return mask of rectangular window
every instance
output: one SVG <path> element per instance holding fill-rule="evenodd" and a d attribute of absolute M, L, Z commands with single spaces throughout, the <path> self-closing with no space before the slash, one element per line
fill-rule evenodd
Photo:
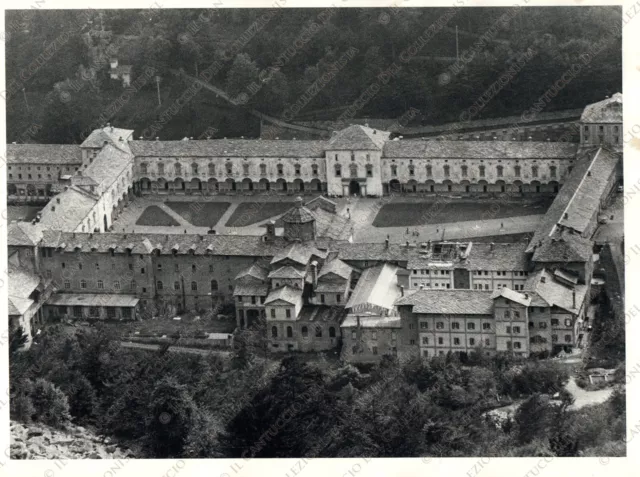
<path fill-rule="evenodd" d="M 357 336 L 356 331 L 352 331 L 351 334 L 351 339 L 354 340 L 358 337 Z"/>
<path fill-rule="evenodd" d="M 443 340 L 443 338 L 442 337 L 438 337 L 438 344 L 441 345 L 444 343 Z"/>
<path fill-rule="evenodd" d="M 460 339 L 458 338 L 454 338 L 453 341 L 454 345 L 460 345 Z"/>
<path fill-rule="evenodd" d="M 286 309 L 286 318 L 291 318 L 291 311 L 290 309 Z"/>
<path fill-rule="evenodd" d="M 554 326 L 558 326 L 559 324 L 559 320 L 557 319 L 551 319 L 551 325 Z"/>
<path fill-rule="evenodd" d="M 114 284 L 114 289 L 116 290 L 120 290 L 120 283 L 119 281 L 115 281 Z"/>
<path fill-rule="evenodd" d="M 511 330 L 512 330 L 511 326 L 507 326 L 506 329 L 506 333 L 511 334 Z"/>
<path fill-rule="evenodd" d="M 112 319 L 114 319 L 116 316 L 116 312 L 114 307 L 108 307 L 106 308 L 107 312 L 107 318 Z"/>
<path fill-rule="evenodd" d="M 475 340 L 474 338 L 470 338 L 469 341 L 469 345 L 471 346 L 475 346 Z"/>
<path fill-rule="evenodd" d="M 490 330 L 491 328 L 491 324 L 489 323 L 483 323 L 483 330 Z"/>
<path fill-rule="evenodd" d="M 521 343 L 519 342 L 514 342 L 513 345 L 514 349 L 521 349 Z"/>
<path fill-rule="evenodd" d="M 275 318 L 276 316 L 276 314 L 275 309 L 271 309 L 270 312 L 270 314 L 271 318 Z"/>
<path fill-rule="evenodd" d="M 428 329 L 428 323 L 426 322 L 420 322 L 420 329 Z"/>
<path fill-rule="evenodd" d="M 428 337 L 422 337 L 422 344 L 424 345 L 428 345 L 429 343 Z"/>
<path fill-rule="evenodd" d="M 69 289 L 71 288 L 70 286 L 70 282 L 69 280 L 65 280 L 64 283 L 64 287 L 65 289 Z"/>
<path fill-rule="evenodd" d="M 444 323 L 442 322 L 437 322 L 436 325 L 436 329 L 444 329 Z"/>
<path fill-rule="evenodd" d="M 513 329 L 513 333 L 518 334 L 520 333 L 520 327 L 518 326 L 514 326 Z"/>
<path fill-rule="evenodd" d="M 546 329 L 547 327 L 547 323 L 545 322 L 539 322 L 539 328 L 542 329 Z"/>
<path fill-rule="evenodd" d="M 97 288 L 99 289 L 103 289 L 104 287 L 103 280 L 98 280 L 97 283 Z"/>

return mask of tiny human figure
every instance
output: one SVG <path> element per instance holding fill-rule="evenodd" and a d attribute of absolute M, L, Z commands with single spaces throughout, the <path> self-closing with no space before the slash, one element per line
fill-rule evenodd
<path fill-rule="evenodd" d="M 505 223 L 501 222 L 501 228 L 504 228 L 504 224 Z"/>
<path fill-rule="evenodd" d="M 405 234 L 409 234 L 409 228 L 407 227 Z"/>

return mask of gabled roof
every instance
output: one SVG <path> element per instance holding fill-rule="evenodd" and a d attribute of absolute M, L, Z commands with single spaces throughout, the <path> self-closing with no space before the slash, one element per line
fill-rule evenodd
<path fill-rule="evenodd" d="M 323 208 L 318 207 L 313 212 L 316 223 L 315 225 L 316 229 L 315 237 L 319 239 L 326 239 L 338 241 L 347 241 L 351 239 L 353 226 L 350 220 L 335 213 L 327 211 Z"/>
<path fill-rule="evenodd" d="M 531 305 L 531 297 L 527 294 L 523 294 L 505 287 L 494 290 L 492 293 L 491 298 L 494 299 L 501 297 L 522 305 L 526 307 Z"/>
<path fill-rule="evenodd" d="M 29 308 L 34 302 L 30 299 L 26 298 L 8 296 L 8 315 L 13 316 L 22 316 Z"/>
<path fill-rule="evenodd" d="M 326 323 L 340 323 L 347 314 L 346 310 L 342 307 L 330 306 L 306 306 L 301 309 L 297 321 L 302 322 L 304 321 L 317 323 L 321 322 Z"/>
<path fill-rule="evenodd" d="M 235 280 L 245 277 L 252 277 L 263 281 L 267 280 L 268 276 L 268 270 L 254 263 L 247 268 L 236 275 Z"/>
<path fill-rule="evenodd" d="M 106 126 L 106 127 L 94 130 L 85 140 L 80 147 L 85 148 L 102 148 L 106 142 L 113 145 L 119 149 L 126 152 L 131 152 L 128 142 L 132 137 L 134 130 L 130 130 Z M 119 141 L 121 137 L 123 141 Z"/>
<path fill-rule="evenodd" d="M 533 262 L 588 262 L 592 255 L 593 245 L 591 241 L 582 237 L 576 233 L 571 233 L 565 230 L 556 230 L 551 237 L 545 238 L 540 245 L 536 248 L 532 258 Z"/>
<path fill-rule="evenodd" d="M 574 158 L 578 147 L 577 144 L 564 142 L 504 141 L 462 141 L 440 140 L 398 140 L 385 143 L 383 157 L 388 158 L 453 158 L 472 159 L 476 158 L 489 159 L 551 159 Z"/>
<path fill-rule="evenodd" d="M 242 283 L 237 283 L 234 287 L 233 296 L 267 296 L 269 291 L 269 285 L 266 283 L 262 284 Z"/>
<path fill-rule="evenodd" d="M 305 278 L 306 272 L 295 268 L 289 265 L 288 266 L 284 266 L 272 271 L 268 273 L 268 278 L 273 279 L 273 278 L 288 279 L 296 279 Z"/>
<path fill-rule="evenodd" d="M 326 252 L 321 251 L 310 244 L 305 244 L 297 242 L 284 249 L 281 249 L 274 257 L 271 261 L 272 266 L 273 265 L 283 260 L 288 259 L 305 266 L 308 264 L 311 257 L 315 255 L 320 258 L 326 258 Z"/>
<path fill-rule="evenodd" d="M 36 164 L 66 164 L 77 165 L 82 163 L 82 153 L 79 145 L 40 144 L 7 144 L 7 162 L 10 164 L 19 164 L 23 163 Z"/>
<path fill-rule="evenodd" d="M 102 148 L 93 161 L 84 171 L 83 175 L 94 180 L 96 184 L 104 186 L 106 188 L 112 185 L 122 173 L 125 168 L 134 160 L 131 154 L 121 150 L 109 144 Z"/>
<path fill-rule="evenodd" d="M 302 298 L 302 289 L 300 289 L 288 286 L 284 286 L 271 291 L 265 300 L 265 304 L 269 304 L 280 300 L 284 301 L 293 305 L 297 304 Z"/>
<path fill-rule="evenodd" d="M 396 274 L 398 267 L 386 263 L 377 266 L 365 269 L 362 273 L 345 307 L 356 313 L 362 309 L 379 309 L 388 311 L 393 309 L 395 300 L 400 296 L 400 290 L 397 283 L 397 276 Z"/>
<path fill-rule="evenodd" d="M 79 190 L 73 187 L 71 187 L 55 196 L 42 210 L 39 224 L 44 228 L 63 231 L 75 230 L 86 217 L 97 203 L 97 198 Z"/>
<path fill-rule="evenodd" d="M 28 222 L 13 222 L 8 225 L 7 238 L 7 246 L 34 246 L 39 243 L 42 237 L 42 224 L 32 224 Z"/>
<path fill-rule="evenodd" d="M 368 127 L 360 125 L 353 125 L 339 131 L 331 138 L 327 147 L 328 150 L 382 150 L 385 142 L 389 137 L 389 132 L 372 129 Z"/>
<path fill-rule="evenodd" d="M 321 195 L 319 195 L 306 203 L 305 205 L 308 209 L 312 210 L 316 210 L 320 208 L 329 212 L 335 213 L 337 208 L 337 203 Z"/>
<path fill-rule="evenodd" d="M 410 294 L 405 294 L 405 296 L 396 301 L 395 305 L 400 306 L 409 305 L 413 306 L 412 313 L 431 314 L 443 314 L 458 315 L 462 314 L 485 315 L 493 315 L 493 307 L 492 292 L 488 291 L 464 290 L 445 290 L 423 289 Z"/>
<path fill-rule="evenodd" d="M 369 329 L 376 328 L 384 329 L 385 328 L 390 328 L 397 329 L 402 328 L 401 318 L 397 316 L 379 316 L 363 317 L 361 316 L 359 320 L 360 327 Z M 347 316 L 341 325 L 341 328 L 354 328 L 358 326 L 358 316 L 348 315 Z"/>
<path fill-rule="evenodd" d="M 140 157 L 199 157 L 296 157 L 324 157 L 326 141 L 292 140 L 235 139 L 213 139 L 211 140 L 166 141 L 130 141 L 129 145 L 134 155 Z"/>
<path fill-rule="evenodd" d="M 586 297 L 587 286 L 583 285 L 567 286 L 555 280 L 553 274 L 546 269 L 542 269 L 529 277 L 525 284 L 525 289 L 536 294 L 551 306 L 557 306 L 574 314 L 578 314 Z M 575 291 L 575 308 L 574 301 L 573 295 Z"/>
<path fill-rule="evenodd" d="M 10 267 L 8 270 L 8 274 L 9 290 L 8 295 L 13 297 L 28 298 L 35 289 L 40 285 L 41 281 L 40 277 L 22 268 Z"/>
<path fill-rule="evenodd" d="M 580 120 L 583 123 L 622 123 L 623 119 L 622 114 L 622 93 L 615 93 L 612 97 L 586 106 Z"/>
<path fill-rule="evenodd" d="M 315 220 L 314 214 L 307 208 L 303 204 L 303 198 L 297 197 L 295 206 L 288 210 L 281 218 L 282 222 L 292 224 L 301 224 L 311 222 Z"/>
<path fill-rule="evenodd" d="M 336 258 L 324 264 L 318 274 L 318 278 L 319 282 L 325 276 L 332 274 L 344 279 L 349 279 L 353 270 L 350 266 L 343 262 L 342 260 Z"/>

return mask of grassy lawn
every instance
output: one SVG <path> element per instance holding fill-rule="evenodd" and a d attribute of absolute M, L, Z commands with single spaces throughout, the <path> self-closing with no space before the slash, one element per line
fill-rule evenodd
<path fill-rule="evenodd" d="M 136 225 L 149 226 L 178 226 L 179 224 L 174 218 L 169 215 L 158 206 L 153 205 L 146 208 L 136 222 Z"/>
<path fill-rule="evenodd" d="M 484 201 L 451 201 L 441 200 L 437 202 L 403 203 L 399 202 L 386 204 L 380 209 L 373 222 L 373 226 L 380 227 L 414 226 L 441 223 L 446 223 L 514 217 L 519 216 L 544 214 L 552 201 L 552 197 L 526 203 L 520 202 Z"/>
<path fill-rule="evenodd" d="M 181 216 L 192 225 L 202 227 L 214 227 L 231 204 L 227 202 L 186 202 L 180 201 L 178 202 L 165 202 L 166 205 Z"/>
<path fill-rule="evenodd" d="M 247 202 L 239 204 L 238 206 L 225 225 L 228 227 L 241 227 L 251 225 L 256 223 L 284 213 L 291 208 L 295 203 L 288 201 L 286 202 Z"/>
<path fill-rule="evenodd" d="M 42 206 L 22 205 L 17 205 L 15 206 L 7 206 L 7 221 L 9 222 L 14 220 L 21 221 L 27 221 L 29 222 L 34 219 L 39 211 L 43 208 Z"/>

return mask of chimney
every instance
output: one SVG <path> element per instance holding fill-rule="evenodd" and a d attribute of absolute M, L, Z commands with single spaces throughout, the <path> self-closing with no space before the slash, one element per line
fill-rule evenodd
<path fill-rule="evenodd" d="M 275 222 L 272 220 L 266 224 L 266 228 L 265 241 L 270 242 L 274 241 L 275 233 Z"/>
<path fill-rule="evenodd" d="M 318 262 L 314 260 L 311 264 L 312 279 L 313 287 L 315 288 L 317 285 L 317 274 Z"/>
<path fill-rule="evenodd" d="M 57 196 L 56 201 L 59 205 L 60 203 L 60 198 L 58 197 Z"/>
<path fill-rule="evenodd" d="M 576 307 L 576 293 L 574 288 L 572 291 L 573 305 L 574 310 Z"/>
<path fill-rule="evenodd" d="M 525 299 L 528 299 L 529 297 L 528 293 L 524 293 Z"/>
<path fill-rule="evenodd" d="M 388 249 L 389 247 L 389 239 L 387 239 L 389 238 L 385 239 L 385 249 Z"/>
<path fill-rule="evenodd" d="M 402 284 L 400 287 L 400 291 L 402 298 L 404 295 L 404 287 Z"/>
<path fill-rule="evenodd" d="M 493 251 L 495 246 L 495 243 L 491 242 L 490 245 L 490 250 Z"/>
<path fill-rule="evenodd" d="M 302 197 L 298 196 L 296 199 L 296 206 L 297 208 L 301 208 L 303 205 L 303 201 Z"/>
<path fill-rule="evenodd" d="M 120 136 L 119 138 L 119 142 L 124 142 L 123 138 Z"/>
<path fill-rule="evenodd" d="M 104 141 L 103 142 L 103 146 L 106 146 L 108 143 L 108 141 L 106 140 Z"/>
<path fill-rule="evenodd" d="M 546 278 L 547 277 L 543 276 L 540 278 L 540 282 L 542 283 L 546 283 Z"/>
<path fill-rule="evenodd" d="M 565 212 L 564 215 L 564 219 L 568 219 L 568 217 L 569 217 L 567 212 Z"/>
<path fill-rule="evenodd" d="M 409 241 L 406 241 L 406 247 L 408 248 L 410 245 Z"/>
<path fill-rule="evenodd" d="M 112 125 L 110 128 L 110 132 L 114 132 L 114 129 Z"/>
<path fill-rule="evenodd" d="M 356 316 L 357 322 L 357 328 L 359 329 L 361 327 L 360 320 L 360 316 L 358 315 Z"/>

